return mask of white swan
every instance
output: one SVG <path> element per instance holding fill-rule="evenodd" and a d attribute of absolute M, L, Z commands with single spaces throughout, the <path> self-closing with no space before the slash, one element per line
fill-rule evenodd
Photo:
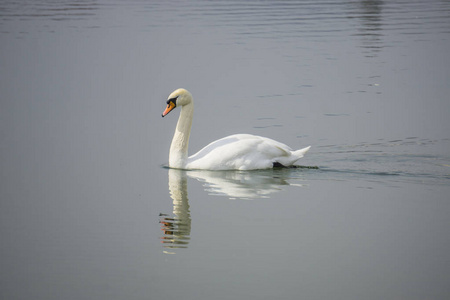
<path fill-rule="evenodd" d="M 177 106 L 181 106 L 181 111 L 171 145 L 169 156 L 169 168 L 186 169 L 227 170 L 248 170 L 273 168 L 275 166 L 291 167 L 309 150 L 309 147 L 294 151 L 286 145 L 268 138 L 247 134 L 236 134 L 215 141 L 209 144 L 192 156 L 188 157 L 188 146 L 193 116 L 193 99 L 191 93 L 184 89 L 177 89 L 169 95 L 167 102 L 167 107 L 161 116 L 164 117 Z"/>

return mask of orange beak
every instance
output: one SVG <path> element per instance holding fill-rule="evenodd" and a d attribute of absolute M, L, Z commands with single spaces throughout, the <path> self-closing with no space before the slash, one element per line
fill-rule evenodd
<path fill-rule="evenodd" d="M 167 106 L 165 110 L 162 115 L 163 118 L 165 116 L 176 107 L 175 103 L 172 101 L 170 101 Z"/>

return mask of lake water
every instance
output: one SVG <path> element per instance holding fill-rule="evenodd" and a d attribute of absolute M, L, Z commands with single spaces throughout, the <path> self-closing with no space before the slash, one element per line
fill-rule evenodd
<path fill-rule="evenodd" d="M 119 1 L 22 1 L 3 1 L 0 5 L 0 299 L 448 299 L 450 292 L 450 1 Z M 295 148 L 313 146 L 300 163 L 308 168 L 237 172 L 182 171 L 165 168 L 179 109 L 162 119 L 167 96 L 178 87 L 188 88 L 195 98 L 196 108 L 190 143 L 191 154 L 216 139 L 235 133 L 249 133 L 270 137 Z"/>

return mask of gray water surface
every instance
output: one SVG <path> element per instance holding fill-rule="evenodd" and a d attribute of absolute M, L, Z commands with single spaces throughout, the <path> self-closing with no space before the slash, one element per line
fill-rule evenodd
<path fill-rule="evenodd" d="M 0 299 L 418 299 L 447 299 L 450 294 L 450 104 L 450 1 L 45 1 L 5 1 L 0 4 Z M 250 133 L 273 138 L 296 149 L 313 146 L 300 163 L 307 168 L 224 172 L 171 170 L 165 167 L 179 109 L 161 119 L 167 96 L 179 86 L 190 90 L 196 101 L 189 153 L 194 153 L 212 141 L 233 133 Z"/>

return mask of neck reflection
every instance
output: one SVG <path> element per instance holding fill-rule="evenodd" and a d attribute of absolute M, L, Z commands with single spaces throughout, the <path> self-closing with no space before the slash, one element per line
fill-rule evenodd
<path fill-rule="evenodd" d="M 190 209 L 187 191 L 187 180 L 186 171 L 173 169 L 169 169 L 168 173 L 169 183 L 169 189 L 170 195 L 173 200 L 173 216 L 166 214 L 160 214 L 160 219 L 161 229 L 165 235 L 161 238 L 164 248 L 174 249 L 179 248 L 187 248 L 190 239 L 191 227 L 191 222 Z"/>

